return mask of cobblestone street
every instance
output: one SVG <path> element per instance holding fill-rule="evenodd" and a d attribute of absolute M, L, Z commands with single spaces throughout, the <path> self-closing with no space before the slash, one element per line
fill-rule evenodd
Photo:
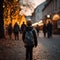
<path fill-rule="evenodd" d="M 34 60 L 60 60 L 60 36 L 58 35 L 53 35 L 53 37 L 49 39 L 48 38 L 44 38 L 42 33 L 40 31 L 40 34 L 38 38 L 38 45 L 35 49 L 34 47 L 33 53 L 33 56 Z M 9 39 L 5 40 L 0 40 L 0 60 L 25 60 L 25 50 L 23 42 L 21 38 L 19 40 L 7 40 Z M 21 35 L 19 36 L 21 37 Z"/>

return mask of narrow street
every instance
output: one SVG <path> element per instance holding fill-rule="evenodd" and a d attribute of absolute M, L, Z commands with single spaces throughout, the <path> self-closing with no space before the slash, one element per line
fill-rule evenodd
<path fill-rule="evenodd" d="M 60 60 L 60 36 L 56 35 L 53 35 L 53 37 L 48 39 L 49 38 L 44 38 L 42 33 L 40 33 L 40 37 L 38 39 L 38 45 L 36 49 L 33 51 L 35 52 L 34 57 L 36 60 Z"/>
<path fill-rule="evenodd" d="M 34 60 L 60 60 L 60 35 L 53 35 L 53 37 L 49 39 L 48 38 L 44 38 L 42 32 L 40 32 L 40 34 L 38 38 L 38 46 L 35 48 L 34 46 L 33 55 Z M 21 34 L 20 36 L 20 40 L 7 40 L 9 39 L 5 40 L 0 40 L 0 60 L 25 60 L 25 50 L 23 42 L 21 38 Z"/>
<path fill-rule="evenodd" d="M 36 29 L 37 35 L 38 44 L 36 48 L 35 46 L 33 49 L 33 60 L 60 60 L 60 0 L 0 0 L 0 60 L 27 60 L 25 59 L 26 57 L 26 53 L 24 45 L 22 38 L 22 32 L 25 32 L 24 34 L 25 34 L 27 30 L 28 32 L 27 34 L 28 38 L 32 38 L 31 37 L 33 36 L 29 37 L 30 36 L 29 31 L 31 30 L 31 32 L 30 33 L 32 33 L 33 32 L 35 34 L 34 32 L 33 29 Z M 51 36 L 50 32 L 51 33 L 55 33 L 52 35 L 53 36 L 49 38 L 49 35 L 47 39 L 47 37 L 44 37 L 43 32 L 45 33 L 46 32 Z M 17 34 L 18 39 L 14 38 L 14 36 L 15 38 Z M 8 36 L 9 34 L 10 36 L 10 37 Z M 12 33 L 12 38 L 11 36 Z M 39 31 L 39 35 L 38 33 Z M 19 32 L 19 36 L 18 35 Z M 33 34 L 31 34 L 32 36 Z M 30 40 L 32 39 L 30 39 L 28 39 Z"/>

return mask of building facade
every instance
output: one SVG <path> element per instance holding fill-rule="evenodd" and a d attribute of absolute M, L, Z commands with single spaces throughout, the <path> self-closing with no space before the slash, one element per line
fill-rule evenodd
<path fill-rule="evenodd" d="M 60 0 L 46 0 L 46 3 L 42 11 L 43 13 L 42 12 L 44 21 L 47 17 L 47 15 L 50 15 L 53 23 L 54 29 L 55 32 L 59 33 L 60 32 L 56 32 L 60 30 Z"/>
<path fill-rule="evenodd" d="M 36 7 L 32 15 L 32 20 L 35 24 L 35 22 L 40 22 L 38 21 L 42 20 L 42 10 L 44 6 L 45 2 L 43 2 L 43 3 Z"/>

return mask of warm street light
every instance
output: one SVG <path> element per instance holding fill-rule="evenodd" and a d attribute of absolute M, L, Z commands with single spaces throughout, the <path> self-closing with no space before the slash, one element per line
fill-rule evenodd
<path fill-rule="evenodd" d="M 15 0 L 17 1 L 19 0 Z"/>
<path fill-rule="evenodd" d="M 50 18 L 50 15 L 47 15 L 47 18 Z"/>
<path fill-rule="evenodd" d="M 59 20 L 60 18 L 60 16 L 57 14 L 56 13 L 53 17 L 53 20 Z"/>

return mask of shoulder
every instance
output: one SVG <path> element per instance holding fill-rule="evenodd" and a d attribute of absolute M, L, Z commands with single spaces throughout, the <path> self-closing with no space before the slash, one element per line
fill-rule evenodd
<path fill-rule="evenodd" d="M 34 34 L 38 33 L 35 31 L 37 30 L 33 28 L 32 30 L 33 34 Z"/>

